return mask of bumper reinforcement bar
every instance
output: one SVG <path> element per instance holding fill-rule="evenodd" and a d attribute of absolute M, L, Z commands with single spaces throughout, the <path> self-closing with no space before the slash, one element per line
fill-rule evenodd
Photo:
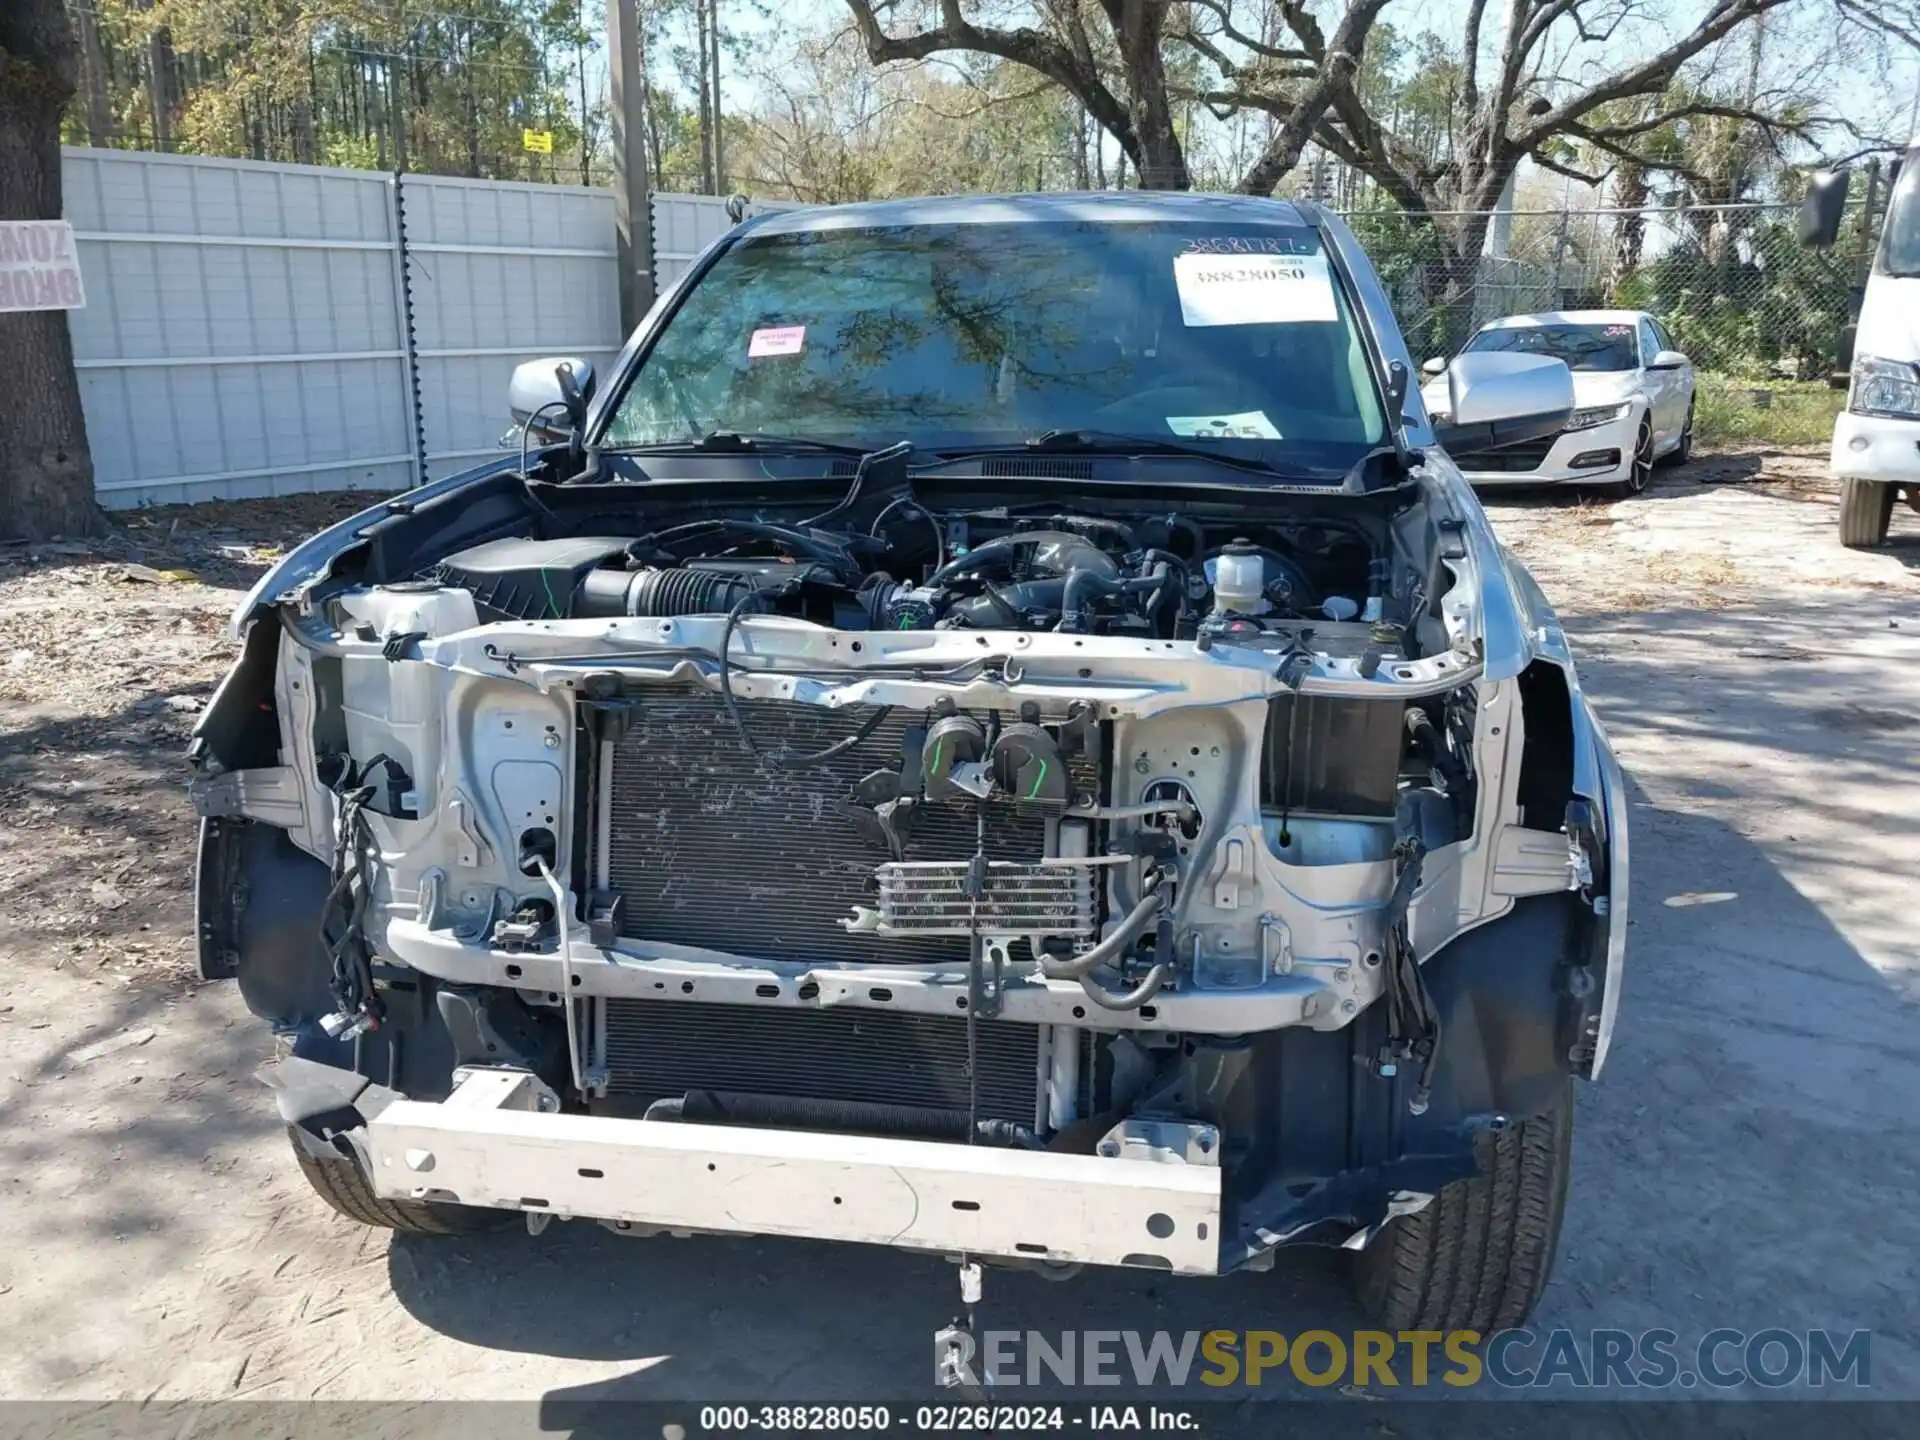
<path fill-rule="evenodd" d="M 500 1072 L 468 1072 L 445 1103 L 395 1100 L 368 1123 L 365 1142 L 375 1190 L 382 1198 L 434 1200 L 687 1231 L 798 1236 L 951 1253 L 1144 1267 L 1189 1274 L 1217 1274 L 1220 1254 L 1220 1171 L 1217 1167 L 808 1132 L 597 1117 L 518 1108 L 524 1094 Z"/>

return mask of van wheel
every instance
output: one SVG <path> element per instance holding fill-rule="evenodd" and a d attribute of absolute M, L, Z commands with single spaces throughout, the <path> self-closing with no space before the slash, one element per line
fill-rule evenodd
<path fill-rule="evenodd" d="M 1853 478 L 1841 478 L 1839 529 L 1841 545 L 1850 548 L 1872 548 L 1883 544 L 1888 534 L 1896 487 L 1889 483 Z"/>
<path fill-rule="evenodd" d="M 338 1213 L 363 1225 L 412 1234 L 441 1236 L 478 1233 L 505 1228 L 519 1217 L 513 1212 L 445 1203 L 392 1200 L 377 1197 L 356 1161 L 345 1158 L 320 1158 L 309 1153 L 292 1127 L 287 1129 L 298 1166 L 315 1193 Z"/>
<path fill-rule="evenodd" d="M 1572 1088 L 1569 1079 L 1551 1109 L 1501 1131 L 1479 1137 L 1479 1175 L 1447 1185 L 1423 1211 L 1393 1219 L 1356 1259 L 1354 1281 L 1360 1305 L 1376 1323 L 1390 1331 L 1473 1329 L 1484 1335 L 1526 1323 L 1545 1286 L 1558 1245 L 1571 1162 Z"/>

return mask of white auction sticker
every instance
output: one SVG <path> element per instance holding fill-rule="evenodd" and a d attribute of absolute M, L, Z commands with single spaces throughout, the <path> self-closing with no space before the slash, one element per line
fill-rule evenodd
<path fill-rule="evenodd" d="M 798 354 L 803 350 L 806 326 L 790 326 L 757 329 L 751 334 L 748 352 L 749 358 L 760 358 Z"/>
<path fill-rule="evenodd" d="M 84 308 L 85 300 L 78 257 L 70 222 L 63 220 L 0 222 L 0 312 Z"/>
<path fill-rule="evenodd" d="M 1262 410 L 1210 416 L 1166 417 L 1166 424 L 1173 433 L 1186 437 L 1213 438 L 1279 439 L 1282 435 Z"/>
<path fill-rule="evenodd" d="M 1175 257 L 1175 278 L 1185 325 L 1192 327 L 1260 324 L 1334 322 L 1338 316 L 1326 255 L 1231 254 L 1187 253 Z"/>

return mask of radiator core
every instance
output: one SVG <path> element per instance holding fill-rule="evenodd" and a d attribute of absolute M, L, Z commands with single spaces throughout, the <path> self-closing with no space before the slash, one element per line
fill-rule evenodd
<path fill-rule="evenodd" d="M 626 937 L 794 962 L 966 964 L 970 944 L 965 934 L 851 935 L 840 922 L 876 899 L 876 868 L 892 858 L 850 819 L 854 783 L 874 770 L 899 767 L 903 731 L 921 717 L 896 710 L 861 744 L 823 763 L 784 769 L 771 756 L 819 751 L 855 731 L 873 712 L 866 707 L 835 712 L 796 702 L 740 702 L 761 754 L 748 753 L 716 695 L 678 690 L 639 703 L 625 737 L 613 748 L 602 823 L 606 886 L 623 898 L 621 933 Z M 964 861 L 976 850 L 975 811 L 963 805 L 930 804 L 921 806 L 904 853 L 909 861 Z M 1046 826 L 1039 812 L 997 802 L 987 808 L 986 850 L 994 861 L 1034 862 L 1043 856 Z"/>
<path fill-rule="evenodd" d="M 869 1102 L 966 1113 L 970 1101 L 966 1018 L 853 1008 L 793 1009 L 768 1006 L 617 999 L 606 1003 L 606 1055 L 610 1096 L 620 1109 L 641 1109 L 650 1101 L 704 1089 L 829 1101 Z M 976 1041 L 980 1117 L 1034 1125 L 1041 1092 L 1039 1026 L 981 1020 Z"/>

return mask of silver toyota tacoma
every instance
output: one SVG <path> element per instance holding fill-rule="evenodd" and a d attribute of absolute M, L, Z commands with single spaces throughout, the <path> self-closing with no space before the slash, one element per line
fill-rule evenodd
<path fill-rule="evenodd" d="M 1092 1263 L 1196 1275 L 1265 1268 L 1287 1244 L 1345 1246 L 1363 1307 L 1391 1328 L 1492 1329 L 1524 1322 L 1549 1275 L 1571 1166 L 1572 1083 L 1602 1069 L 1623 983 L 1628 859 L 1624 786 L 1551 609 L 1491 528 L 1445 450 L 1537 441 L 1566 424 L 1572 381 L 1555 358 L 1466 353 L 1450 367 L 1448 425 L 1436 434 L 1378 277 L 1342 222 L 1306 203 L 1116 193 L 902 201 L 764 215 L 735 227 L 660 299 L 610 367 L 537 361 L 514 375 L 515 446 L 499 460 L 379 504 L 290 552 L 235 614 L 244 649 L 194 738 L 200 959 L 282 1037 L 269 1078 L 301 1168 L 325 1201 L 363 1223 L 434 1234 L 585 1218 L 631 1234 L 752 1233 L 876 1243 L 954 1257 L 970 1299 L 984 1263 L 1061 1272 Z"/>

